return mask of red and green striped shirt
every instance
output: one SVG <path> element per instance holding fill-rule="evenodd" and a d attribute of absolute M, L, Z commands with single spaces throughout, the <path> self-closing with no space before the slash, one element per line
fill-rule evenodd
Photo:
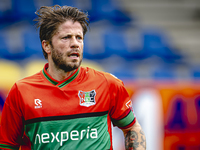
<path fill-rule="evenodd" d="M 48 149 L 53 150 L 57 149 L 80 150 L 105 150 L 112 149 L 112 139 L 111 122 L 120 128 L 127 128 L 131 126 L 135 123 L 135 118 L 130 105 L 130 99 L 122 81 L 114 77 L 108 73 L 102 72 L 86 67 L 80 67 L 69 77 L 62 81 L 58 81 L 52 78 L 47 72 L 48 64 L 46 64 L 43 70 L 32 76 L 23 79 L 15 83 L 10 91 L 3 108 L 0 130 L 0 149 L 19 149 L 20 145 L 22 150 L 39 149 L 44 150 Z"/>

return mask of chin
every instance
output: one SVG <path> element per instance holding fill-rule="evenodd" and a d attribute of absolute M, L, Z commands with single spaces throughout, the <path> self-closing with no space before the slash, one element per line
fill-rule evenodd
<path fill-rule="evenodd" d="M 66 65 L 60 66 L 60 69 L 64 70 L 66 72 L 72 71 L 77 69 L 77 67 L 78 69 L 81 64 L 81 62 L 76 62 L 78 63 L 71 63 Z"/>

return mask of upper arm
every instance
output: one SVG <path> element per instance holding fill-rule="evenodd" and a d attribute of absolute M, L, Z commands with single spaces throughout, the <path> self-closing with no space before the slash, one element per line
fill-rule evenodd
<path fill-rule="evenodd" d="M 5 102 L 2 113 L 0 129 L 0 148 L 8 147 L 9 148 L 14 149 L 18 149 L 22 141 L 23 129 L 23 120 L 21 112 L 17 103 L 18 103 L 17 101 L 19 100 L 18 93 L 15 86 L 11 89 L 11 90 Z"/>
<path fill-rule="evenodd" d="M 113 124 L 114 126 L 118 126 L 120 128 L 127 128 L 131 126 L 135 123 L 135 117 L 132 108 L 132 102 L 126 89 L 122 81 L 116 78 L 109 74 L 107 74 L 106 77 L 108 83 L 109 91 L 110 106 L 109 113 L 110 116 Z"/>

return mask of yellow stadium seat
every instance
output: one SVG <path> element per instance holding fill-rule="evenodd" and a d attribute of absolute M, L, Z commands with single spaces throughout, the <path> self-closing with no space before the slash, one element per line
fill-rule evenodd
<path fill-rule="evenodd" d="M 99 71 L 104 71 L 103 67 L 97 63 L 93 61 L 85 59 L 83 59 L 83 61 L 81 65 L 81 66 L 88 67 L 95 69 Z"/>
<path fill-rule="evenodd" d="M 24 77 L 32 75 L 38 72 L 43 69 L 43 68 L 46 62 L 47 64 L 47 61 L 45 60 L 40 59 L 42 60 L 35 59 L 37 60 L 33 60 L 29 62 L 28 62 L 24 69 Z"/>
<path fill-rule="evenodd" d="M 1 71 L 0 76 L 0 89 L 8 90 L 12 87 L 14 83 L 20 79 L 21 79 L 21 75 L 22 71 L 20 65 L 19 65 L 15 62 L 10 61 L 6 60 L 0 60 L 0 67 Z"/>

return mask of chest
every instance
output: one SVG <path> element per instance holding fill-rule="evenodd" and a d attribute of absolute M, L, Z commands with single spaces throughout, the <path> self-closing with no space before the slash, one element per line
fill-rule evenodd
<path fill-rule="evenodd" d="M 107 111 L 109 110 L 110 102 L 109 90 L 106 86 L 105 84 L 94 84 L 92 85 L 84 85 L 70 86 L 61 88 L 54 86 L 49 86 L 44 87 L 38 86 L 27 87 L 27 89 L 22 93 L 21 94 L 21 99 L 23 103 L 22 106 L 22 110 L 24 115 L 24 119 L 26 120 L 34 118 L 36 118 L 54 116 L 63 116 L 80 114 L 84 114 L 96 112 L 102 112 Z"/>

